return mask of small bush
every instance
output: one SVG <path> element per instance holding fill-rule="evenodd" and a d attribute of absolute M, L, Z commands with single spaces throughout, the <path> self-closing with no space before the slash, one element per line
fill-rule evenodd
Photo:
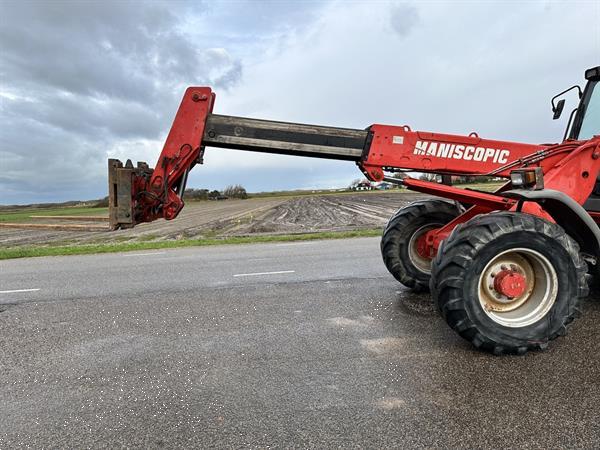
<path fill-rule="evenodd" d="M 107 196 L 99 200 L 95 203 L 93 207 L 100 208 L 104 208 L 109 206 L 109 197 Z"/>
<path fill-rule="evenodd" d="M 208 198 L 209 190 L 207 189 L 196 189 L 190 188 L 185 190 L 184 194 L 184 198 L 195 200 L 207 200 Z"/>
<path fill-rule="evenodd" d="M 238 184 L 236 185 L 231 185 L 226 187 L 223 192 L 223 195 L 229 198 L 247 199 L 248 195 L 244 187 Z"/>
<path fill-rule="evenodd" d="M 208 199 L 213 200 L 215 200 L 221 197 L 221 193 L 217 190 L 213 190 L 207 194 Z"/>

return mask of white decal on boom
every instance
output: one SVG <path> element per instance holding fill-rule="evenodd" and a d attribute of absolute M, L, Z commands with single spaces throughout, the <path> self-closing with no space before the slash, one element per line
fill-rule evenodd
<path fill-rule="evenodd" d="M 498 149 L 482 147 L 468 146 L 457 144 L 443 143 L 424 141 L 417 141 L 414 150 L 414 155 L 431 156 L 441 158 L 463 160 L 470 161 L 485 162 L 492 161 L 493 163 L 504 164 L 508 162 L 510 155 L 510 151 L 505 149 Z"/>

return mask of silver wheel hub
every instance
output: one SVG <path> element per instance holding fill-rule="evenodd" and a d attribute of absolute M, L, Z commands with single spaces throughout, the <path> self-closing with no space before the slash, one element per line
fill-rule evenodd
<path fill-rule="evenodd" d="M 535 250 L 524 248 L 518 248 L 505 251 L 493 258 L 485 267 L 480 276 L 478 289 L 479 301 L 484 311 L 494 322 L 507 327 L 524 327 L 537 322 L 545 316 L 555 303 L 558 293 L 558 278 L 555 269 L 547 258 Z"/>
<path fill-rule="evenodd" d="M 416 230 L 411 237 L 408 246 L 408 254 L 410 261 L 415 268 L 426 274 L 430 274 L 431 272 L 432 259 L 423 256 L 419 253 L 418 248 L 419 239 L 423 237 L 428 232 L 434 229 L 440 228 L 444 224 L 428 224 Z"/>

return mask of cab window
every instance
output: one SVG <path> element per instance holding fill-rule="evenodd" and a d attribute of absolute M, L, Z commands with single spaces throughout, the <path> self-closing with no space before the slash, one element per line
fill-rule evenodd
<path fill-rule="evenodd" d="M 586 140 L 591 138 L 595 135 L 600 135 L 600 87 L 598 87 L 598 81 L 591 86 L 592 90 L 591 95 L 585 111 L 585 115 L 582 122 L 578 139 L 581 140 Z"/>

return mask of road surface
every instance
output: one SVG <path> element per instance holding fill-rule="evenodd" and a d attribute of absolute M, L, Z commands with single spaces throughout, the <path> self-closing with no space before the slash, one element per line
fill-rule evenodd
<path fill-rule="evenodd" d="M 600 440 L 600 326 L 600 305 L 597 294 L 586 303 L 584 316 L 576 321 L 567 337 L 557 340 L 547 352 L 517 357 L 497 357 L 477 352 L 453 333 L 436 314 L 429 296 L 410 294 L 388 275 L 379 257 L 378 238 L 177 249 L 145 252 L 0 261 L 0 448 L 19 447 L 257 447 L 516 447 L 520 448 L 597 447 Z"/>

